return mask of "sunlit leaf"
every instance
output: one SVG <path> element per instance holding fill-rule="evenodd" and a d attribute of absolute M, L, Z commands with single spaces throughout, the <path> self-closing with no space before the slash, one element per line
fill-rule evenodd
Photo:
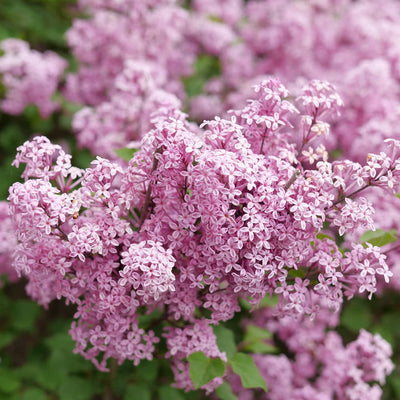
<path fill-rule="evenodd" d="M 77 376 L 71 376 L 66 378 L 57 391 L 59 396 L 59 400 L 72 400 L 70 399 L 79 400 L 86 400 L 91 399 L 94 394 L 98 391 L 98 387 L 88 380 Z"/>
<path fill-rule="evenodd" d="M 234 335 L 233 331 L 221 325 L 217 325 L 213 327 L 214 334 L 216 335 L 217 346 L 221 352 L 225 352 L 228 358 L 233 356 L 236 352 L 236 344 L 234 339 Z"/>
<path fill-rule="evenodd" d="M 368 231 L 363 234 L 360 239 L 361 244 L 362 243 L 370 243 L 371 245 L 381 247 L 387 244 L 393 243 L 397 241 L 397 233 L 394 229 L 388 230 L 390 231 L 385 231 L 381 229 L 378 229 L 374 231 Z"/>
<path fill-rule="evenodd" d="M 162 386 L 158 391 L 158 399 L 161 400 L 185 400 L 185 398 L 182 392 L 178 389 L 174 388 L 170 386 Z"/>
<path fill-rule="evenodd" d="M 367 304 L 360 299 L 353 299 L 348 303 L 343 312 L 341 316 L 341 324 L 350 330 L 354 332 L 358 332 L 361 328 L 367 328 L 370 324 L 372 320 L 371 310 L 369 308 Z"/>
<path fill-rule="evenodd" d="M 254 353 L 261 353 L 263 354 L 276 352 L 276 348 L 270 344 L 265 341 L 272 338 L 272 334 L 267 330 L 254 325 L 249 324 L 247 328 L 243 341 L 244 346 L 244 350 Z"/>
<path fill-rule="evenodd" d="M 209 358 L 201 352 L 195 352 L 188 357 L 190 374 L 193 384 L 196 389 L 201 387 L 215 378 L 223 375 L 225 371 L 225 365 L 223 361 L 219 358 Z"/>
<path fill-rule="evenodd" d="M 236 353 L 232 358 L 228 360 L 229 365 L 231 366 L 233 370 L 241 379 L 243 387 L 248 388 L 255 388 L 259 387 L 267 391 L 266 383 L 254 361 L 251 356 L 243 353 Z"/>
<path fill-rule="evenodd" d="M 140 150 L 138 149 L 132 148 L 128 148 L 124 147 L 126 148 L 122 148 L 114 150 L 115 153 L 121 158 L 126 161 L 130 161 L 135 153 Z"/>
<path fill-rule="evenodd" d="M 230 386 L 227 382 L 224 382 L 224 383 L 217 388 L 216 388 L 215 392 L 220 399 L 223 400 L 237 400 L 238 398 L 232 391 L 231 387 Z"/>
<path fill-rule="evenodd" d="M 136 399 L 145 400 L 151 400 L 151 392 L 150 387 L 143 384 L 131 384 L 127 386 L 126 391 L 123 397 L 123 400 L 132 400 Z"/>

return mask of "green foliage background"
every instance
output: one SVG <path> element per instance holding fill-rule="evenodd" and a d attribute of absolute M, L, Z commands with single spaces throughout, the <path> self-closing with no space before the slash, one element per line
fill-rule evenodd
<path fill-rule="evenodd" d="M 185 393 L 170 386 L 173 378 L 167 361 L 159 359 L 142 362 L 138 368 L 127 362 L 120 366 L 110 362 L 111 373 L 99 373 L 90 362 L 73 353 L 73 343 L 68 333 L 74 310 L 57 301 L 45 310 L 27 298 L 24 291 L 25 282 L 21 281 L 15 284 L 7 283 L 3 276 L 4 285 L 0 290 L 0 399 L 9 400 L 178 400 L 192 399 L 197 400 L 208 397 L 200 392 Z M 40 50 L 53 50 L 68 59 L 72 69 L 75 64 L 68 52 L 64 35 L 77 13 L 75 0 L 0 0 L 0 41 L 11 36 L 27 40 L 33 48 Z M 0 199 L 6 199 L 9 186 L 19 178 L 21 172 L 10 166 L 15 154 L 16 148 L 35 133 L 44 134 L 52 140 L 68 144 L 74 157 L 74 164 L 85 168 L 93 157 L 89 152 L 77 149 L 76 143 L 69 131 L 74 108 L 66 103 L 63 111 L 55 114 L 45 121 L 41 119 L 36 107 L 28 107 L 22 116 L 14 117 L 0 113 Z M 354 340 L 362 328 L 379 333 L 392 344 L 395 353 L 393 359 L 397 364 L 396 369 L 389 379 L 384 392 L 384 400 L 400 399 L 400 381 L 398 364 L 400 353 L 400 294 L 392 292 L 369 301 L 365 299 L 355 299 L 345 305 L 338 330 L 346 342 Z M 272 344 L 272 334 L 251 324 L 244 333 L 240 327 L 240 319 L 248 314 L 247 304 L 242 302 L 242 312 L 224 326 L 217 327 L 218 346 L 228 354 L 230 367 L 236 372 L 243 361 L 234 362 L 252 352 L 273 353 L 277 351 Z M 196 76 L 185 78 L 184 83 L 190 97 L 201 92 L 204 81 L 211 75 L 219 72 L 218 60 L 205 56 L 200 56 L 196 65 Z M 221 373 L 221 365 L 200 357 L 193 357 L 203 374 L 191 377 L 200 385 L 210 365 Z M 222 385 L 217 392 L 218 397 L 226 400 L 235 398 L 228 385 Z M 251 387 L 261 386 L 251 373 L 243 382 Z M 152 315 L 143 319 L 143 325 L 151 321 Z M 0 85 L 0 98 L 4 93 L 4 88 Z M 263 389 L 254 389 L 256 395 Z M 264 306 L 269 307 L 272 303 L 266 302 Z"/>

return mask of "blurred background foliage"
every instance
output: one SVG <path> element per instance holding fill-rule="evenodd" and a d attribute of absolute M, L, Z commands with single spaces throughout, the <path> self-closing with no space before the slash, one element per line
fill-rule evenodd
<path fill-rule="evenodd" d="M 0 5 L 0 41 L 9 37 L 19 38 L 29 42 L 31 46 L 39 50 L 44 50 L 51 49 L 63 54 L 67 54 L 68 50 L 65 41 L 64 34 L 71 24 L 72 19 L 76 13 L 76 0 L 1 0 Z"/>
<path fill-rule="evenodd" d="M 74 344 L 68 333 L 74 312 L 73 308 L 54 301 L 46 311 L 26 297 L 24 289 L 25 281 L 10 284 L 3 276 L 3 286 L 0 290 L 0 399 L 9 400 L 156 400 L 198 400 L 205 397 L 199 392 L 184 393 L 169 386 L 173 376 L 166 360 L 156 360 L 149 362 L 142 362 L 139 367 L 134 367 L 126 361 L 122 366 L 110 365 L 111 373 L 99 373 L 90 362 L 73 353 Z M 74 62 L 68 51 L 64 35 L 77 13 L 75 0 L 0 0 L 0 40 L 11 37 L 20 38 L 28 41 L 37 50 L 53 50 L 68 60 L 73 69 Z M 43 120 L 34 106 L 28 107 L 22 116 L 16 117 L 0 113 L 0 200 L 6 199 L 9 186 L 19 178 L 21 171 L 11 167 L 17 147 L 36 133 L 43 134 L 53 140 L 68 146 L 73 155 L 75 165 L 85 168 L 93 157 L 88 151 L 78 149 L 69 129 L 74 108 L 67 104 L 63 111 Z M 400 355 L 400 293 L 388 292 L 384 296 L 376 297 L 371 301 L 364 299 L 354 299 L 345 305 L 338 330 L 346 343 L 357 338 L 360 328 L 379 333 L 392 344 L 394 351 L 393 361 L 398 365 L 385 386 L 383 400 L 400 399 L 399 359 Z M 183 80 L 189 97 L 201 93 L 204 82 L 219 69 L 218 60 L 202 55 L 195 66 L 196 74 Z M 262 349 L 272 353 L 275 349 L 267 343 L 268 333 L 257 332 L 257 341 L 251 350 Z M 240 315 L 226 324 L 234 331 L 238 342 L 247 334 L 240 331 Z M 5 92 L 0 82 L 0 98 Z M 249 312 L 244 305 L 242 313 Z M 235 399 L 229 395 L 226 399 Z"/>
<path fill-rule="evenodd" d="M 39 51 L 52 50 L 68 60 L 71 71 L 75 66 L 75 62 L 68 49 L 64 34 L 71 25 L 73 20 L 78 14 L 75 0 L 0 0 L 0 41 L 11 37 L 25 40 L 30 43 L 31 47 Z M 47 136 L 52 140 L 68 144 L 74 157 L 75 165 L 85 167 L 93 157 L 86 151 L 78 151 L 75 140 L 70 133 L 71 120 L 74 109 L 67 103 L 62 112 L 57 112 L 44 121 L 40 116 L 36 106 L 28 106 L 22 116 L 12 116 L 0 112 L 0 200 L 6 199 L 8 195 L 8 187 L 20 178 L 21 170 L 9 167 L 15 156 L 17 147 L 27 140 L 34 134 L 42 134 Z M 4 97 L 4 89 L 0 80 L 0 98 Z"/>

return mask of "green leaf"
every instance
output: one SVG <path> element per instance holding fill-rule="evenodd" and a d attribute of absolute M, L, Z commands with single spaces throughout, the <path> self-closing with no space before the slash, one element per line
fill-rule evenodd
<path fill-rule="evenodd" d="M 264 341 L 272 338 L 272 334 L 269 331 L 254 325 L 248 325 L 243 341 L 244 343 L 244 350 L 254 353 L 260 353 L 264 354 L 276 352 L 276 348 L 270 344 Z"/>
<path fill-rule="evenodd" d="M 288 272 L 288 277 L 294 278 L 298 277 L 300 278 L 304 278 L 306 274 L 306 272 L 304 270 L 300 269 L 289 269 Z"/>
<path fill-rule="evenodd" d="M 70 376 L 65 379 L 57 391 L 59 396 L 59 400 L 72 400 L 70 399 L 79 400 L 86 400 L 91 399 L 93 395 L 97 392 L 98 387 L 88 380 L 80 377 L 74 376 Z"/>
<path fill-rule="evenodd" d="M 170 386 L 162 386 L 158 391 L 158 399 L 161 400 L 185 400 L 185 398 L 181 390 L 174 388 Z"/>
<path fill-rule="evenodd" d="M 248 325 L 244 339 L 244 341 L 251 341 L 258 340 L 271 339 L 272 337 L 272 333 L 265 329 L 259 327 L 255 325 Z"/>
<path fill-rule="evenodd" d="M 227 328 L 222 325 L 217 325 L 212 328 L 216 337 L 217 346 L 221 352 L 225 352 L 228 358 L 232 357 L 236 352 L 236 344 L 234 339 L 234 335 L 233 331 Z"/>
<path fill-rule="evenodd" d="M 386 340 L 394 346 L 399 342 L 397 341 L 400 336 L 400 311 L 390 311 L 383 314 L 379 324 L 372 327 L 373 332 L 378 333 Z"/>
<path fill-rule="evenodd" d="M 157 321 L 163 314 L 163 310 L 160 308 L 156 308 L 155 310 L 149 313 L 144 313 L 140 315 L 138 319 L 139 327 L 143 329 L 147 329 L 149 325 L 155 321 Z"/>
<path fill-rule="evenodd" d="M 230 365 L 235 373 L 240 376 L 242 384 L 244 388 L 255 388 L 259 387 L 264 389 L 264 391 L 267 391 L 267 387 L 264 379 L 260 373 L 259 370 L 251 356 L 243 353 L 236 353 L 232 358 L 228 360 L 229 365 Z"/>
<path fill-rule="evenodd" d="M 60 387 L 60 386 L 65 380 L 67 376 L 68 372 L 63 368 L 56 368 L 48 363 L 42 365 L 38 365 L 37 370 L 32 374 L 32 378 L 42 387 L 49 390 L 53 391 Z"/>
<path fill-rule="evenodd" d="M 92 370 L 92 365 L 89 361 L 78 355 L 74 353 L 71 348 L 71 352 L 67 352 L 60 350 L 54 350 L 51 354 L 47 362 L 50 368 L 58 368 L 60 372 L 65 372 L 65 376 L 73 372 L 84 372 Z"/>
<path fill-rule="evenodd" d="M 200 352 L 196 352 L 191 354 L 188 358 L 190 375 L 194 386 L 197 389 L 204 385 L 212 380 L 217 377 L 223 376 L 225 369 L 225 363 L 219 358 L 208 358 L 204 353 Z"/>
<path fill-rule="evenodd" d="M 132 369 L 132 363 L 130 360 L 126 360 L 123 364 L 118 366 L 117 372 L 111 381 L 111 386 L 114 393 L 115 397 L 122 398 L 125 393 L 127 385 L 130 383 L 139 381 L 132 373 L 132 370 L 136 370 L 137 368 Z M 105 384 L 109 384 L 106 381 Z"/>
<path fill-rule="evenodd" d="M 274 295 L 271 296 L 267 294 L 268 295 L 264 296 L 260 303 L 260 308 L 263 307 L 274 307 L 277 305 L 278 301 L 278 296 Z"/>
<path fill-rule="evenodd" d="M 262 299 L 259 304 L 258 308 L 269 307 L 275 307 L 278 301 L 278 297 L 275 295 L 271 296 L 267 294 Z M 248 300 L 243 298 L 239 298 L 239 303 L 241 307 L 245 310 L 249 311 L 256 308 L 252 306 Z"/>
<path fill-rule="evenodd" d="M 194 68 L 195 70 L 193 76 L 184 77 L 182 80 L 187 94 L 189 98 L 202 94 L 204 85 L 208 80 L 214 76 L 220 75 L 221 68 L 220 61 L 217 57 L 205 54 L 203 54 L 198 56 L 198 57 L 194 64 Z"/>
<path fill-rule="evenodd" d="M 36 320 L 39 316 L 41 312 L 40 307 L 35 303 L 31 301 L 27 300 L 16 300 L 10 304 L 10 309 L 9 313 L 10 317 L 10 321 L 13 329 L 24 332 L 29 331 L 33 331 Z"/>
<path fill-rule="evenodd" d="M 388 380 L 396 394 L 396 398 L 400 398 L 400 376 L 394 375 L 393 375 L 389 377 Z"/>
<path fill-rule="evenodd" d="M 23 394 L 21 398 L 21 400 L 48 400 L 49 398 L 46 393 L 42 390 L 38 388 L 28 388 Z"/>
<path fill-rule="evenodd" d="M 238 397 L 233 393 L 231 388 L 229 384 L 226 382 L 224 382 L 224 383 L 217 388 L 216 388 L 215 392 L 220 399 L 225 400 L 238 400 Z"/>
<path fill-rule="evenodd" d="M 130 384 L 129 386 L 128 384 L 124 395 L 123 400 L 134 400 L 138 399 L 143 400 L 151 400 L 151 392 L 149 386 L 147 386 L 143 384 Z"/>
<path fill-rule="evenodd" d="M 396 311 L 386 312 L 386 313 L 382 315 L 382 318 L 380 324 L 381 325 L 391 329 L 392 330 L 394 335 L 396 336 L 400 336 L 400 311 L 398 310 Z"/>
<path fill-rule="evenodd" d="M 30 360 L 29 362 L 26 362 L 22 365 L 14 370 L 16 377 L 25 383 L 29 382 L 30 383 L 39 383 L 38 380 L 38 376 L 40 375 L 40 371 L 43 366 L 40 362 L 38 362 Z"/>
<path fill-rule="evenodd" d="M 239 303 L 242 308 L 247 311 L 250 311 L 252 308 L 251 304 L 245 299 L 243 298 L 239 298 Z"/>
<path fill-rule="evenodd" d="M 154 382 L 157 377 L 160 365 L 158 360 L 154 360 L 150 361 L 148 360 L 144 360 L 140 362 L 140 363 L 136 368 L 136 377 L 139 382 L 145 381 L 146 382 Z"/>
<path fill-rule="evenodd" d="M 74 348 L 74 343 L 70 335 L 66 332 L 61 331 L 55 333 L 51 336 L 45 339 L 44 341 L 47 346 L 52 350 L 61 350 L 67 352 L 71 352 Z"/>
<path fill-rule="evenodd" d="M 351 331 L 356 332 L 363 328 L 367 328 L 372 322 L 372 318 L 371 311 L 365 301 L 356 298 L 351 300 L 344 309 L 341 316 L 341 324 Z"/>
<path fill-rule="evenodd" d="M 17 391 L 20 387 L 21 383 L 17 378 L 11 371 L 3 369 L 0 369 L 0 394 L 1 392 L 5 393 L 10 394 Z"/>
<path fill-rule="evenodd" d="M 320 239 L 321 240 L 326 238 L 327 239 L 334 241 L 334 239 L 330 235 L 322 233 L 320 233 L 316 235 L 317 239 Z"/>
<path fill-rule="evenodd" d="M 47 361 L 47 363 L 50 369 L 56 369 L 61 373 L 62 371 L 65 375 L 69 375 L 72 372 L 79 372 L 90 371 L 93 367 L 90 362 L 77 354 L 73 353 L 74 343 L 69 334 L 66 332 L 58 332 L 47 338 L 44 342 L 50 349 L 51 353 Z"/>
<path fill-rule="evenodd" d="M 387 244 L 396 242 L 397 240 L 397 233 L 394 229 L 388 230 L 390 231 L 385 231 L 381 229 L 378 229 L 374 231 L 368 231 L 363 234 L 360 239 L 361 244 L 362 243 L 370 243 L 371 245 L 381 247 Z"/>
<path fill-rule="evenodd" d="M 0 333 L 0 349 L 7 346 L 8 345 L 15 339 L 16 335 L 12 333 L 8 332 L 3 332 L 5 333 Z"/>
<path fill-rule="evenodd" d="M 10 301 L 8 297 L 6 296 L 4 291 L 0 290 L 0 316 L 4 316 L 8 315 L 9 311 L 9 307 Z M 1 138 L 1 134 L 0 136 Z"/>
<path fill-rule="evenodd" d="M 125 148 L 122 148 L 114 150 L 115 153 L 121 158 L 126 161 L 130 161 L 135 153 L 138 151 L 139 151 L 139 149 L 133 148 L 129 148 L 123 147 Z"/>
<path fill-rule="evenodd" d="M 270 354 L 275 353 L 277 352 L 277 348 L 267 343 L 260 341 L 255 341 L 245 346 L 244 349 L 245 350 L 252 353 L 265 354 Z"/>

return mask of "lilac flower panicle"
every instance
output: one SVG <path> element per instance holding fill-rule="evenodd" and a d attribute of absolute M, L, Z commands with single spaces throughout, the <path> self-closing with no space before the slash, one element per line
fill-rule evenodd
<path fill-rule="evenodd" d="M 139 315 L 159 309 L 166 326 L 164 334 L 178 388 L 193 390 L 186 358 L 195 351 L 227 360 L 219 350 L 211 326 L 231 319 L 240 308 L 239 299 L 246 298 L 255 310 L 264 296 L 277 296 L 277 307 L 257 314 L 257 323 L 275 333 L 295 356 L 254 356 L 269 386 L 268 399 L 380 398 L 384 377 L 391 372 L 390 349 L 382 339 L 362 331 L 359 338 L 345 347 L 334 330 L 343 301 L 359 295 L 371 297 L 387 284 L 394 284 L 392 267 L 395 251 L 386 256 L 384 249 L 356 243 L 362 232 L 397 223 L 381 216 L 396 204 L 388 195 L 399 192 L 399 141 L 387 138 L 394 134 L 400 113 L 392 106 L 398 101 L 398 45 L 389 38 L 398 36 L 398 24 L 393 23 L 398 7 L 392 0 L 384 7 L 349 1 L 288 2 L 225 0 L 193 1 L 189 11 L 173 0 L 120 1 L 80 0 L 79 5 L 88 18 L 75 20 L 66 37 L 80 68 L 67 76 L 63 93 L 68 99 L 84 105 L 72 120 L 80 146 L 88 147 L 98 156 L 85 171 L 71 166 L 71 156 L 42 136 L 20 145 L 13 165 L 25 164 L 24 181 L 10 187 L 9 206 L 11 217 L 4 225 L 15 230 L 13 267 L 28 279 L 27 293 L 44 306 L 57 297 L 76 304 L 77 311 L 70 332 L 77 345 L 75 351 L 93 362 L 100 370 L 107 370 L 107 359 L 139 361 L 152 358 L 159 340 L 152 329 L 139 326 Z M 58 107 L 51 99 L 66 64 L 53 53 L 40 54 L 19 40 L 3 41 L 4 56 L 0 57 L 0 70 L 8 93 L 1 107 L 9 113 L 19 113 L 30 103 L 36 104 L 44 118 Z M 187 101 L 181 79 L 193 75 L 197 57 L 206 53 L 218 61 L 221 73 L 205 83 L 203 93 Z M 118 161 L 114 150 L 127 146 L 139 148 L 127 165 Z M 189 121 L 181 108 L 188 104 L 191 115 L 207 120 L 201 125 Z M 227 374 L 240 398 L 251 395 Z M 328 154 L 334 148 L 342 149 L 342 159 L 332 162 Z M 210 394 L 223 380 L 217 377 L 203 388 Z M 277 78 L 266 78 L 275 72 L 292 85 L 290 92 Z M 348 248 L 343 253 L 332 237 L 342 236 Z M 376 137 L 373 145 L 364 138 Z"/>
<path fill-rule="evenodd" d="M 19 39 L 6 39 L 1 42 L 1 49 L 4 53 L 0 58 L 0 73 L 2 76 L 2 81 L 7 90 L 6 98 L 1 102 L 0 106 L 3 112 L 15 115 L 21 114 L 27 105 L 33 104 L 37 106 L 42 117 L 46 118 L 60 106 L 51 97 L 57 89 L 62 75 L 67 66 L 67 62 L 56 54 L 56 53 L 49 51 L 43 53 L 30 49 L 29 44 Z"/>
<path fill-rule="evenodd" d="M 277 79 L 271 79 L 255 87 L 256 97 L 241 110 L 234 111 L 229 120 L 217 117 L 197 127 L 170 103 L 154 117 L 154 127 L 146 133 L 128 165 L 118 164 L 98 156 L 85 171 L 74 169 L 69 155 L 43 137 L 37 137 L 18 148 L 15 165 L 25 164 L 24 183 L 16 183 L 10 188 L 9 203 L 18 242 L 13 263 L 17 272 L 28 278 L 28 294 L 43 305 L 58 297 L 76 305 L 77 309 L 70 333 L 76 344 L 75 351 L 91 361 L 101 370 L 107 370 L 107 359 L 114 358 L 120 363 L 127 359 L 136 365 L 143 359 L 151 360 L 159 339 L 151 329 L 139 326 L 139 314 L 159 309 L 166 324 L 164 333 L 178 388 L 193 389 L 185 357 L 199 350 L 209 357 L 226 358 L 218 349 L 211 325 L 231 319 L 239 309 L 239 298 L 246 298 L 255 309 L 264 296 L 277 296 L 278 303 L 264 321 L 300 358 L 285 364 L 290 393 L 329 396 L 332 392 L 321 390 L 317 381 L 310 383 L 315 363 L 322 363 L 328 372 L 330 363 L 341 365 L 339 360 L 331 361 L 321 356 L 330 343 L 316 323 L 333 328 L 344 299 L 366 294 L 370 298 L 378 289 L 378 282 L 389 282 L 392 275 L 381 248 L 353 243 L 345 253 L 324 232 L 345 236 L 375 228 L 373 203 L 368 200 L 368 190 L 396 192 L 400 184 L 398 160 L 400 146 L 397 141 L 387 141 L 387 151 L 368 155 L 366 163 L 320 160 L 314 164 L 307 161 L 299 150 L 304 144 L 315 149 L 314 137 L 303 135 L 303 145 L 292 142 L 288 130 L 300 129 L 297 121 L 311 117 L 310 129 L 325 122 L 314 117 L 318 113 L 335 111 L 340 102 L 328 83 L 312 82 L 305 115 L 300 115 L 289 99 L 289 92 Z M 343 348 L 343 356 L 362 360 L 366 351 L 363 346 L 380 346 L 385 350 L 372 369 L 359 363 L 345 371 L 353 383 L 348 385 L 345 377 L 339 382 L 341 393 L 365 391 L 373 380 L 381 382 L 391 370 L 390 349 L 382 339 L 369 339 L 364 332 L 360 343 Z M 302 337 L 286 330 L 293 319 L 302 322 L 303 330 L 313 327 L 317 353 L 301 356 Z M 210 394 L 223 381 L 217 377 L 203 388 Z M 292 380 L 302 367 L 303 382 L 309 382 L 302 389 Z M 268 357 L 271 363 L 283 363 L 283 358 Z M 200 320 L 197 315 L 207 310 L 209 316 Z"/>
<path fill-rule="evenodd" d="M 78 5 L 86 19 L 76 19 L 65 36 L 80 69 L 67 75 L 61 92 L 68 100 L 83 105 L 71 122 L 80 147 L 88 147 L 97 157 L 86 170 L 73 167 L 69 153 L 40 135 L 20 146 L 13 166 L 25 165 L 22 182 L 11 186 L 8 206 L 0 207 L 4 250 L 0 249 L 1 270 L 14 279 L 17 274 L 27 277 L 27 293 L 45 307 L 56 298 L 75 304 L 77 309 L 70 332 L 78 352 L 105 372 L 108 358 L 137 363 L 144 359 L 152 360 L 159 339 L 152 329 L 140 327 L 139 316 L 156 310 L 160 312 L 176 387 L 193 390 L 186 358 L 195 351 L 226 360 L 219 350 L 211 326 L 229 320 L 240 310 L 239 299 L 246 298 L 254 309 L 252 322 L 276 335 L 293 355 L 254 355 L 255 360 L 269 386 L 265 399 L 380 399 L 385 378 L 393 369 L 390 346 L 379 336 L 362 331 L 357 339 L 345 346 L 335 331 L 343 302 L 356 296 L 377 296 L 388 286 L 399 289 L 398 248 L 358 243 L 364 231 L 400 229 L 397 213 L 399 205 L 400 143 L 398 138 L 400 57 L 398 42 L 400 6 L 397 1 L 378 2 L 340 0 L 291 1 L 253 0 L 193 0 L 187 9 L 177 0 L 79 0 Z M 44 119 L 60 107 L 53 97 L 67 64 L 53 52 L 40 53 L 21 40 L 7 39 L 1 43 L 0 74 L 7 93 L 0 106 L 5 113 L 19 114 L 30 104 L 36 105 Z M 201 93 L 188 99 L 182 82 L 189 82 L 203 58 L 217 67 L 204 84 Z M 255 395 L 242 387 L 237 376 L 224 375 L 240 399 L 252 399 Z M 114 150 L 126 147 L 139 148 L 127 165 L 118 158 Z M 277 297 L 277 307 L 256 309 L 265 296 Z M 218 377 L 203 387 L 209 395 L 223 380 Z M 205 123 L 190 122 L 181 109 L 188 109 L 189 117 Z M 339 150 L 340 156 L 332 162 L 332 150 Z M 333 238 L 340 236 L 344 243 L 341 249 Z M 291 86 L 287 89 L 274 75 Z M 12 273 L 6 264 L 13 262 Z"/>

